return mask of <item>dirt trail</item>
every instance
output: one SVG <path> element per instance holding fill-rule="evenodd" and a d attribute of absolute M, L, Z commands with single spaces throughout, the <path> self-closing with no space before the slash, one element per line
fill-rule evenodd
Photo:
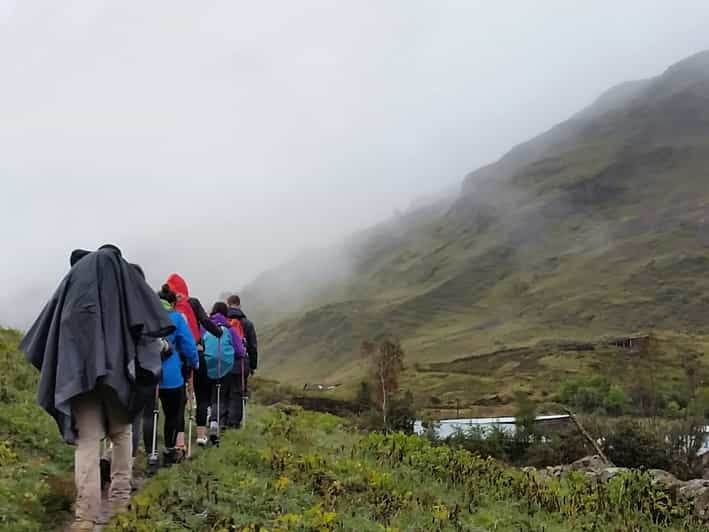
<path fill-rule="evenodd" d="M 108 502 L 108 488 L 102 490 L 102 497 L 101 520 L 107 522 L 114 517 L 115 514 L 111 512 Z M 134 489 L 131 497 L 140 491 L 148 479 L 142 476 L 136 476 L 133 480 Z M 71 532 L 71 527 L 74 517 L 72 517 L 64 526 L 61 530 L 61 532 Z M 94 532 L 100 532 L 108 525 L 104 524 L 97 524 L 94 528 Z M 107 520 L 103 518 L 107 516 Z"/>

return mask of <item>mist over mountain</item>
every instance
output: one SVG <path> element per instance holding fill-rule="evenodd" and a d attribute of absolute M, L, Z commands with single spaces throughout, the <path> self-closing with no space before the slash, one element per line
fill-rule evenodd
<path fill-rule="evenodd" d="M 708 335 L 709 239 L 709 52 L 702 52 L 677 63 L 655 78 L 622 84 L 605 92 L 592 104 L 546 132 L 513 148 L 496 162 L 469 173 L 455 198 L 418 208 L 349 239 L 345 245 L 320 252 L 316 260 L 289 265 L 256 281 L 246 291 L 265 304 L 256 312 L 267 326 L 264 337 L 268 371 L 287 379 L 305 378 L 302 368 L 308 368 L 308 377 L 348 381 L 362 372 L 357 352 L 361 340 L 393 333 L 403 339 L 412 362 L 423 365 L 482 355 L 507 346 L 527 345 L 559 338 L 594 340 L 608 335 L 653 330 L 675 334 Z M 480 384 L 476 370 L 449 374 L 448 387 L 451 392 Z M 422 378 L 432 390 L 431 374 L 410 369 L 410 378 Z M 553 370 L 538 365 L 528 370 L 537 377 Z M 296 296 L 273 288 L 282 285 L 298 287 Z M 295 271 L 300 282 L 288 277 Z"/>

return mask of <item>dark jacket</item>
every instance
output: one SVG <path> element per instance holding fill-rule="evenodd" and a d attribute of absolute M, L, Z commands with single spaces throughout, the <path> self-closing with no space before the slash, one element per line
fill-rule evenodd
<path fill-rule="evenodd" d="M 204 309 L 200 301 L 196 298 L 190 297 L 188 303 L 192 309 L 199 325 L 205 329 L 208 332 L 219 338 L 222 334 L 222 330 L 220 326 L 212 321 Z M 199 340 L 200 336 L 195 339 Z"/>
<path fill-rule="evenodd" d="M 256 370 L 258 366 L 258 344 L 256 332 L 254 325 L 246 316 L 241 309 L 232 307 L 228 311 L 227 317 L 230 319 L 236 319 L 240 321 L 244 330 L 247 354 L 249 361 L 249 366 L 252 371 Z"/>
<path fill-rule="evenodd" d="M 137 271 L 122 258 L 119 250 L 113 246 L 102 248 L 95 252 L 72 253 L 72 266 L 53 296 L 22 341 L 20 346 L 28 361 L 41 371 L 38 392 L 38 403 L 54 418 L 65 441 L 72 443 L 76 441 L 77 432 L 71 404 L 73 398 L 91 391 L 100 383 L 112 387 L 128 413 L 134 405 L 132 400 L 149 373 L 153 379 L 158 377 L 161 364 L 158 342 L 151 340 L 171 334 L 175 328 L 157 296 Z"/>

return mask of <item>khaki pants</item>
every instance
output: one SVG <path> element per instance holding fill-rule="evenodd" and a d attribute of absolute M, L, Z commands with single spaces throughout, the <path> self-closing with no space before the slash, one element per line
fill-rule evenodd
<path fill-rule="evenodd" d="M 98 386 L 95 390 L 71 400 L 78 432 L 77 445 L 75 453 L 75 480 L 77 492 L 76 507 L 76 519 L 97 522 L 101 511 L 101 486 L 99 462 L 100 458 L 100 440 L 107 435 L 113 443 L 111 466 L 111 485 L 109 495 L 109 504 L 118 506 L 129 502 L 131 491 L 132 453 L 132 437 L 131 424 L 127 414 L 112 388 L 105 386 Z"/>

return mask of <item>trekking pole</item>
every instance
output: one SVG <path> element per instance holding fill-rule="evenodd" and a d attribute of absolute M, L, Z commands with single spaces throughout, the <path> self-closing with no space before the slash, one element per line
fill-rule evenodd
<path fill-rule="evenodd" d="M 246 415 L 247 411 L 246 407 L 247 403 L 246 387 L 245 366 L 244 358 L 242 356 L 241 361 L 241 380 L 242 402 L 242 427 L 245 427 L 246 421 Z"/>
<path fill-rule="evenodd" d="M 159 408 L 159 385 L 156 385 L 155 390 L 154 402 L 153 417 L 152 447 L 152 451 L 149 457 L 148 461 L 149 465 L 156 465 L 159 463 L 159 459 L 157 449 L 157 436 L 158 430 Z"/>
<path fill-rule="evenodd" d="M 188 384 L 189 418 L 188 432 L 187 451 L 187 458 L 191 458 L 192 438 L 192 431 L 194 416 L 193 418 L 194 413 L 193 390 L 194 390 L 193 369 L 190 369 Z"/>

